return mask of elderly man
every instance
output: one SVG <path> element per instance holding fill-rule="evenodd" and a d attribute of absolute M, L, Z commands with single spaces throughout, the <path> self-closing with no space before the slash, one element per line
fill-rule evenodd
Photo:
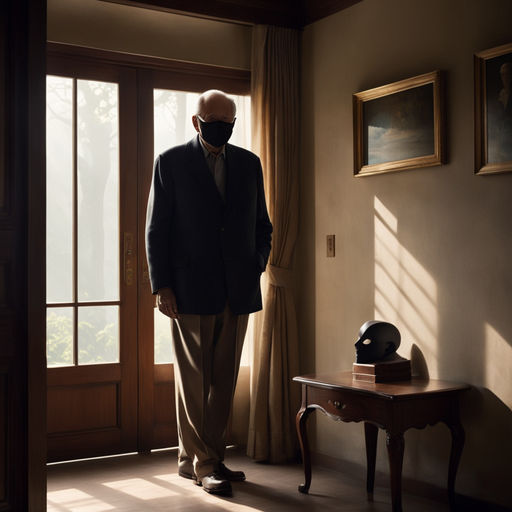
<path fill-rule="evenodd" d="M 178 469 L 180 476 L 192 479 L 207 492 L 217 494 L 231 494 L 231 481 L 246 480 L 243 472 L 229 470 L 223 463 L 226 444 L 226 432 L 249 313 L 262 309 L 260 277 L 266 266 L 270 250 L 272 228 L 266 208 L 260 160 L 253 153 L 227 143 L 232 133 L 236 111 L 235 103 L 221 91 L 211 90 L 201 94 L 192 122 L 199 135 L 186 144 L 174 147 L 159 155 L 156 160 L 147 213 L 146 244 L 152 290 L 157 296 L 157 304 L 161 312 L 170 317 L 175 357 L 176 399 L 179 440 Z"/>

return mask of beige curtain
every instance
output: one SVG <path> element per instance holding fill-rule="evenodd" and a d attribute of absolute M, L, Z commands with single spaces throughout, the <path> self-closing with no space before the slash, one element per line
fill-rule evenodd
<path fill-rule="evenodd" d="M 300 405 L 298 385 L 291 380 L 298 373 L 298 343 L 296 315 L 292 290 L 293 280 L 291 265 L 297 235 L 298 217 L 299 145 L 299 34 L 296 30 L 270 26 L 255 26 L 253 30 L 252 55 L 252 84 L 251 88 L 253 145 L 262 162 L 269 214 L 274 228 L 269 264 L 263 284 L 264 308 L 256 319 L 251 388 L 251 404 L 247 454 L 258 461 L 281 462 L 291 458 L 296 454 L 297 440 L 295 428 L 295 416 Z"/>

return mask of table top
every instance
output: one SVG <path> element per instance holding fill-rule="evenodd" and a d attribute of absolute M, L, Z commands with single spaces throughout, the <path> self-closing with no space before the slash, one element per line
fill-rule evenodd
<path fill-rule="evenodd" d="M 433 394 L 444 394 L 464 391 L 469 389 L 469 385 L 460 383 L 414 377 L 410 380 L 380 383 L 373 383 L 364 381 L 354 380 L 352 371 L 345 371 L 322 374 L 311 374 L 293 377 L 293 381 L 316 387 L 338 390 L 347 390 L 358 393 L 374 395 L 393 400 L 406 399 Z"/>

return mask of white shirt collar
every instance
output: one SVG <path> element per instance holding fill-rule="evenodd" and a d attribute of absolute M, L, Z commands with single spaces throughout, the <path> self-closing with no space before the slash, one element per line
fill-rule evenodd
<path fill-rule="evenodd" d="M 207 159 L 210 154 L 211 154 L 215 157 L 222 155 L 225 159 L 225 150 L 226 146 L 224 145 L 221 152 L 218 155 L 210 152 L 206 147 L 204 144 L 200 135 L 198 135 L 199 141 L 203 150 L 204 155 Z"/>

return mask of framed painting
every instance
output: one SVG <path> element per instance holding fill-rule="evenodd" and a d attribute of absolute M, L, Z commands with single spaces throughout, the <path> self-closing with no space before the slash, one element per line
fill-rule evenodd
<path fill-rule="evenodd" d="M 474 57 L 475 81 L 475 174 L 488 174 L 512 171 L 512 43 L 476 53 Z"/>
<path fill-rule="evenodd" d="M 444 134 L 442 88 L 442 74 L 439 70 L 354 94 L 353 99 L 354 129 L 354 176 L 362 176 L 439 165 L 444 162 Z"/>

